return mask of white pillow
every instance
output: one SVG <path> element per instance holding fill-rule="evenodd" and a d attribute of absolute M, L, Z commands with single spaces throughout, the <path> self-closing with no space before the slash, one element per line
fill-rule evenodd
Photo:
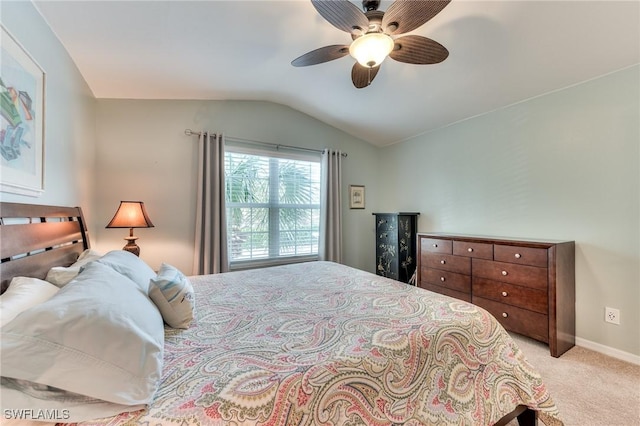
<path fill-rule="evenodd" d="M 119 273 L 127 277 L 133 281 L 148 295 L 150 287 L 150 280 L 156 276 L 156 273 L 141 259 L 137 256 L 127 251 L 121 250 L 115 250 L 107 253 L 96 261 L 102 264 L 107 265 Z"/>
<path fill-rule="evenodd" d="M 14 277 L 6 291 L 0 297 L 0 327 L 4 326 L 16 317 L 20 313 L 30 308 L 46 301 L 59 291 L 59 288 L 45 281 L 36 278 L 26 277 Z"/>
<path fill-rule="evenodd" d="M 0 351 L 2 355 L 0 366 L 3 376 L 42 384 L 105 401 L 126 405 L 150 404 L 161 379 L 164 338 L 164 328 L 162 318 L 158 310 L 145 293 L 132 281 L 105 265 L 93 261 L 85 266 L 82 272 L 51 299 L 24 312 L 2 329 Z"/>
<path fill-rule="evenodd" d="M 193 318 L 194 302 L 195 302 L 194 291 L 190 282 L 180 270 L 168 264 L 163 263 L 157 276 L 151 280 L 149 296 L 159 309 L 165 322 L 171 327 L 184 329 L 188 328 Z"/>
<path fill-rule="evenodd" d="M 2 397 L 2 407 L 8 407 L 12 410 L 18 410 L 42 412 L 58 413 L 58 418 L 66 424 L 115 416 L 121 413 L 136 411 L 146 409 L 145 405 L 138 405 L 132 406 L 112 403 L 91 398 L 49 387 L 50 399 L 32 396 L 28 389 L 24 390 L 11 386 L 10 379 L 3 378 L 0 388 L 0 393 Z M 5 418 L 2 424 L 8 426 L 33 426 L 58 425 L 63 423 L 46 423 L 34 420 L 9 420 Z"/>
<path fill-rule="evenodd" d="M 91 249 L 87 249 L 80 255 L 75 263 L 68 267 L 54 267 L 49 270 L 45 279 L 47 281 L 59 287 L 62 287 L 71 281 L 79 274 L 81 267 L 101 257 L 100 253 Z"/>

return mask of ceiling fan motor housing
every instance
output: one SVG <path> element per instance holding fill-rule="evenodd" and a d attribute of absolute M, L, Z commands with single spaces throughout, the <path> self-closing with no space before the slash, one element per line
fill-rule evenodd
<path fill-rule="evenodd" d="M 380 4 L 380 0 L 363 0 L 362 3 L 363 10 L 366 12 L 370 11 L 374 11 L 378 9 Z"/>

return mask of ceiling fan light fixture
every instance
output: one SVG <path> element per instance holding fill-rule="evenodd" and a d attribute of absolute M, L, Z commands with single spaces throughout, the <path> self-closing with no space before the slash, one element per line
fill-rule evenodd
<path fill-rule="evenodd" d="M 394 47 L 394 41 L 389 35 L 382 33 L 369 33 L 355 39 L 350 45 L 349 50 L 350 55 L 355 58 L 358 63 L 367 68 L 373 68 L 380 65 L 393 49 Z"/>

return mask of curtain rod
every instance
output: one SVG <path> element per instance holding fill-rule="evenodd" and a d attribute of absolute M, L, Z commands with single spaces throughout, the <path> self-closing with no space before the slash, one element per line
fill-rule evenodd
<path fill-rule="evenodd" d="M 251 144 L 256 144 L 269 146 L 274 147 L 278 150 L 282 148 L 319 153 L 323 153 L 323 150 L 314 149 L 310 148 L 306 148 L 293 146 L 266 142 L 240 138 L 229 136 L 228 139 L 233 140 Z M 203 132 L 195 132 L 190 129 L 186 129 L 184 133 L 188 136 L 200 136 Z M 342 157 L 347 157 L 347 153 L 341 153 Z"/>

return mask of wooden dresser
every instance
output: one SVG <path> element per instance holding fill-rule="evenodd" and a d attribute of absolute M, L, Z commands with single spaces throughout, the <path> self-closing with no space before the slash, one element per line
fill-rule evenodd
<path fill-rule="evenodd" d="M 571 241 L 546 241 L 431 233 L 419 233 L 417 237 L 418 265 L 417 283 L 420 287 L 467 301 L 482 307 L 494 315 L 506 329 L 549 344 L 551 356 L 558 357 L 575 345 L 575 243 Z"/>

